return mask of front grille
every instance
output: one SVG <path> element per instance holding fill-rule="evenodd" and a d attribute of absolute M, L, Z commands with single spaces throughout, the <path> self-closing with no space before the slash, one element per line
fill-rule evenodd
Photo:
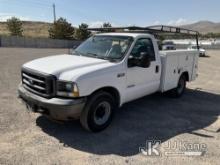
<path fill-rule="evenodd" d="M 55 80 L 56 80 L 55 76 L 43 74 L 38 72 L 27 69 L 22 69 L 22 83 L 24 87 L 25 88 L 31 92 L 32 92 L 40 96 L 48 98 L 53 97 L 55 94 Z"/>

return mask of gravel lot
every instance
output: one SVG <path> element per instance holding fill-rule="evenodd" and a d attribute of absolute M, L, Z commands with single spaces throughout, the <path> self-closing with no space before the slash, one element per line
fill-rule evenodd
<path fill-rule="evenodd" d="M 96 134 L 85 132 L 81 127 L 78 121 L 62 123 L 62 124 L 53 122 L 37 114 L 27 112 L 25 107 L 18 101 L 16 93 L 20 78 L 20 68 L 23 63 L 37 58 L 55 54 L 67 53 L 69 50 L 61 49 L 29 49 L 7 48 L 0 48 L 0 164 L 37 164 L 41 165 L 56 164 L 78 164 L 164 164 L 215 164 L 219 164 L 220 158 L 220 51 L 208 51 L 209 57 L 199 59 L 199 78 L 194 82 L 188 85 L 187 93 L 180 99 L 172 99 L 160 94 L 154 94 L 125 105 L 118 111 L 112 125 L 102 133 Z M 181 142 L 193 144 L 205 144 L 207 148 L 204 156 L 165 156 L 166 147 L 168 143 L 176 144 L 173 142 Z M 146 147 L 146 140 L 161 140 L 160 150 L 162 155 L 158 157 L 145 156 L 139 153 L 139 147 Z"/>

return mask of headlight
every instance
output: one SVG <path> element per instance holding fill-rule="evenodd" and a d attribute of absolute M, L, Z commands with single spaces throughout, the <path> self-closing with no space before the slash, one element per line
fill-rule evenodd
<path fill-rule="evenodd" d="M 73 97 L 79 97 L 79 91 L 76 83 L 65 81 L 57 81 L 57 94 L 58 96 Z"/>

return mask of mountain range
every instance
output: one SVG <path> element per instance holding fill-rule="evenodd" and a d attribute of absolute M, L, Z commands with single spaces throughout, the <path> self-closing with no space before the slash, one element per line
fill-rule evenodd
<path fill-rule="evenodd" d="M 198 31 L 203 34 L 210 33 L 220 33 L 220 23 L 216 23 L 209 21 L 200 21 L 195 23 L 187 25 L 182 25 L 181 27 L 189 29 Z"/>

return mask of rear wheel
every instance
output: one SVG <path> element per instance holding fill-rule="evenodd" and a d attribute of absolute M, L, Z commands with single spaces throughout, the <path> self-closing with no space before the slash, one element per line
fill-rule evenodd
<path fill-rule="evenodd" d="M 173 89 L 169 92 L 169 95 L 172 97 L 177 98 L 181 97 L 184 93 L 186 88 L 186 79 L 185 75 L 181 75 L 179 79 L 177 87 Z"/>
<path fill-rule="evenodd" d="M 108 92 L 101 91 L 91 96 L 91 97 L 88 101 L 81 115 L 80 120 L 81 124 L 86 130 L 94 132 L 99 132 L 103 130 L 110 125 L 111 122 L 113 117 L 116 106 L 114 99 L 111 94 L 107 93 Z"/>

